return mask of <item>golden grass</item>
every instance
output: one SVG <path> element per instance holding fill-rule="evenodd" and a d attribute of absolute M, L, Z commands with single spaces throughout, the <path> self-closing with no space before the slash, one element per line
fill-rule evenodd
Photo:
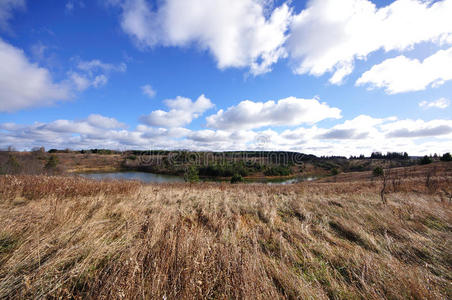
<path fill-rule="evenodd" d="M 452 225 L 451 204 L 436 191 L 425 190 L 389 192 L 387 206 L 381 203 L 379 182 L 315 183 L 286 186 L 273 186 L 257 184 L 235 185 L 210 183 L 143 185 L 127 182 L 96 182 L 81 178 L 30 176 L 1 176 L 0 181 L 0 298 L 161 299 L 201 298 L 292 299 L 452 299 Z M 406 186 L 422 186 L 424 182 L 413 179 Z M 446 181 L 438 183 L 438 187 L 447 188 Z"/>

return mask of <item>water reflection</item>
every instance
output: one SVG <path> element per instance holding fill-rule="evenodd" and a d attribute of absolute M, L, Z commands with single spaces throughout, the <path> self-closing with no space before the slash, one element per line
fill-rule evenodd
<path fill-rule="evenodd" d="M 112 179 L 133 180 L 137 180 L 141 181 L 145 183 L 167 183 L 184 182 L 184 179 L 181 177 L 169 175 L 165 175 L 143 172 L 110 172 L 106 173 L 92 173 L 78 174 L 87 178 L 102 180 L 103 179 Z"/>

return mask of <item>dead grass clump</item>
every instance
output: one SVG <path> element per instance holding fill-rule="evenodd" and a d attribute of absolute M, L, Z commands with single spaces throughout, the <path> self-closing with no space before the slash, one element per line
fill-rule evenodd
<path fill-rule="evenodd" d="M 140 184 L 133 181 L 121 181 L 115 180 L 98 182 L 84 178 L 76 177 L 39 176 L 27 175 L 17 176 L 5 175 L 0 177 L 0 199 L 7 200 L 12 200 L 18 197 L 22 197 L 29 200 L 34 200 L 52 196 L 59 198 L 80 197 L 88 197 L 100 194 L 110 195 L 127 194 L 137 190 Z"/>

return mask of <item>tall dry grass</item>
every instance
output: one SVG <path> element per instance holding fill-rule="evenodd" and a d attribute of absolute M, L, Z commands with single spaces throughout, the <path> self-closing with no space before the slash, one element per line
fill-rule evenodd
<path fill-rule="evenodd" d="M 147 299 L 218 298 L 271 299 L 281 298 L 297 299 L 452 299 L 452 235 L 451 206 L 438 192 L 388 191 L 388 205 L 383 205 L 380 199 L 378 182 L 314 183 L 289 186 L 209 184 L 166 184 L 142 186 L 136 183 L 118 182 L 97 182 L 73 177 L 0 177 L 0 298 Z"/>

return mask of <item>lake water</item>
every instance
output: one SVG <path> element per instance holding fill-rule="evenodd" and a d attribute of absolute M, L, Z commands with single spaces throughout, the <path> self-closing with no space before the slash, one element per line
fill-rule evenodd
<path fill-rule="evenodd" d="M 184 182 L 183 178 L 178 176 L 157 174 L 145 172 L 139 172 L 132 171 L 128 172 L 114 172 L 92 173 L 83 173 L 78 175 L 88 178 L 100 180 L 105 179 L 137 180 L 141 181 L 145 183 L 171 183 Z M 249 182 L 273 184 L 292 184 L 304 181 L 311 181 L 317 179 L 313 177 L 299 177 L 297 178 L 288 179 L 280 180 L 276 179 L 270 181 L 265 179 L 252 181 L 246 181 Z"/>
<path fill-rule="evenodd" d="M 102 180 L 103 179 L 114 179 L 133 180 L 137 180 L 141 181 L 145 183 L 167 183 L 184 182 L 184 179 L 181 177 L 168 175 L 164 175 L 144 172 L 107 172 L 103 173 L 90 173 L 78 174 L 87 178 Z"/>

